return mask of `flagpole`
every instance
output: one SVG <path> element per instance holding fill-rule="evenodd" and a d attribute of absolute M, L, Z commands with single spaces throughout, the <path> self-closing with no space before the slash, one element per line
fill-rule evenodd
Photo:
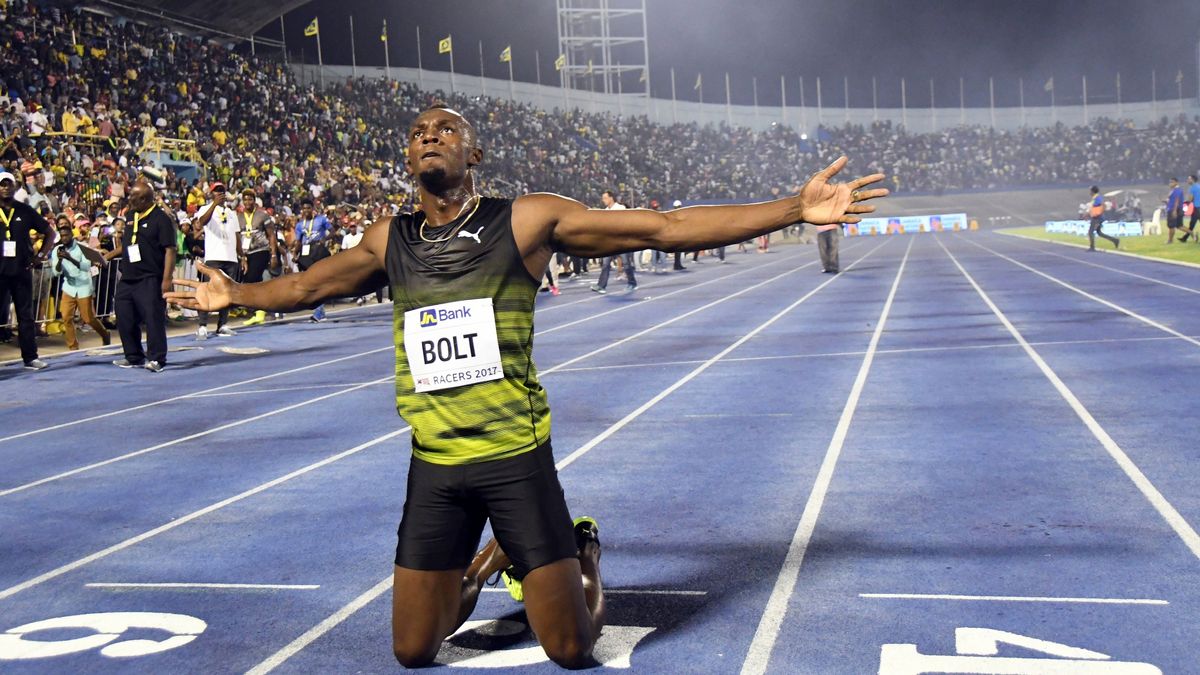
<path fill-rule="evenodd" d="M 386 79 L 391 80 L 390 69 L 390 43 L 387 36 L 386 18 L 383 22 L 384 48 L 385 64 L 385 73 Z"/>
<path fill-rule="evenodd" d="M 538 87 L 538 98 L 539 106 L 544 108 L 542 85 L 540 74 L 540 55 L 539 51 L 535 49 L 535 58 L 536 80 Z M 510 63 L 510 74 L 511 72 L 511 61 Z"/>
<path fill-rule="evenodd" d="M 805 99 L 804 80 L 803 76 L 799 76 L 800 109 L 801 115 L 801 129 L 802 133 L 805 133 L 807 129 L 807 117 Z"/>
<path fill-rule="evenodd" d="M 1118 72 L 1116 76 L 1117 111 L 1118 119 L 1123 118 L 1122 107 L 1122 103 L 1121 84 L 1120 73 Z"/>
<path fill-rule="evenodd" d="M 450 86 L 452 94 L 456 93 L 455 80 L 454 62 L 452 40 L 452 34 L 450 37 L 451 41 L 449 53 L 450 67 Z"/>
<path fill-rule="evenodd" d="M 486 87 L 486 81 L 484 73 L 485 66 L 484 61 L 484 57 L 482 41 L 478 42 L 479 47 L 480 75 L 480 79 L 482 95 L 486 97 L 487 96 Z"/>
<path fill-rule="evenodd" d="M 725 80 L 726 106 L 726 112 L 727 124 L 732 125 L 731 101 L 730 90 L 730 80 L 728 72 L 726 72 L 724 82 Z"/>
<path fill-rule="evenodd" d="M 357 79 L 356 53 L 353 16 L 349 14 L 350 39 L 352 55 L 352 77 Z"/>
<path fill-rule="evenodd" d="M 935 134 L 937 130 L 937 111 L 935 93 L 935 86 L 934 79 L 930 77 L 930 90 L 931 112 L 931 129 Z"/>
<path fill-rule="evenodd" d="M 286 42 L 286 33 L 283 14 L 280 15 L 281 38 L 283 53 L 283 58 L 285 66 L 289 65 L 289 60 Z M 72 31 L 72 42 L 74 45 L 75 39 L 75 34 L 73 29 Z"/>
<path fill-rule="evenodd" d="M 960 125 L 965 126 L 965 78 L 960 76 Z"/>
<path fill-rule="evenodd" d="M 753 114 L 755 122 L 757 128 L 758 114 L 757 79 L 755 75 L 752 78 L 753 106 Z"/>
<path fill-rule="evenodd" d="M 423 71 L 421 53 L 421 42 L 419 24 L 416 27 L 416 43 L 418 67 L 418 83 L 420 88 L 424 91 Z"/>
<path fill-rule="evenodd" d="M 323 77 L 323 61 L 319 28 L 319 23 L 318 25 L 318 29 L 315 36 L 316 38 L 318 50 L 318 60 L 319 68 L 318 72 L 319 76 L 319 85 L 322 91 L 324 90 Z"/>
<path fill-rule="evenodd" d="M 698 74 L 698 79 L 699 102 L 703 104 L 703 89 L 702 74 Z"/>
<path fill-rule="evenodd" d="M 1157 71 L 1152 69 L 1152 115 L 1157 119 L 1157 95 L 1156 72 Z"/>
<path fill-rule="evenodd" d="M 1056 99 L 1054 81 L 1053 75 L 1049 81 L 1050 87 L 1051 101 L 1052 123 L 1057 123 Z"/>
<path fill-rule="evenodd" d="M 872 79 L 872 100 L 873 118 L 873 122 L 878 122 L 879 117 L 878 114 L 877 87 L 877 78 L 873 74 Z"/>
<path fill-rule="evenodd" d="M 787 111 L 786 88 L 786 81 L 785 76 L 781 75 L 780 81 L 781 85 L 781 106 L 782 124 L 786 126 L 787 124 Z"/>
<path fill-rule="evenodd" d="M 994 77 L 989 77 L 989 96 L 990 118 L 991 128 L 994 130 L 996 126 L 995 109 L 994 84 Z"/>
<path fill-rule="evenodd" d="M 1179 70 L 1177 74 L 1176 81 L 1177 85 L 1179 106 L 1181 111 L 1183 110 L 1183 95 L 1182 91 L 1183 75 L 1182 70 Z"/>
<path fill-rule="evenodd" d="M 1023 78 L 1019 78 L 1019 96 L 1020 112 L 1021 126 L 1026 127 L 1026 112 L 1024 102 L 1023 82 Z"/>
<path fill-rule="evenodd" d="M 670 68 L 671 92 L 672 124 L 677 123 L 677 102 L 675 73 L 673 67 Z"/>
<path fill-rule="evenodd" d="M 511 45 L 509 48 L 508 68 L 510 77 L 510 100 L 515 102 L 514 79 L 512 60 Z"/>
<path fill-rule="evenodd" d="M 613 75 L 616 80 L 617 88 L 618 116 L 623 116 L 623 89 L 620 66 L 621 67 L 619 60 L 616 64 L 616 70 Z"/>
<path fill-rule="evenodd" d="M 1083 111 L 1083 117 L 1085 125 L 1089 123 L 1088 107 L 1087 85 L 1086 75 L 1082 75 L 1082 89 Z"/>
<path fill-rule="evenodd" d="M 816 79 L 817 97 L 817 111 L 818 117 L 817 124 L 819 128 L 823 123 L 823 113 L 822 94 L 821 79 L 818 75 Z"/>
<path fill-rule="evenodd" d="M 902 107 L 902 125 L 907 131 L 907 113 L 906 90 L 906 80 L 902 76 L 901 81 Z"/>
<path fill-rule="evenodd" d="M 848 99 L 849 95 L 848 82 L 848 76 L 844 76 L 844 121 L 848 126 L 850 118 Z"/>

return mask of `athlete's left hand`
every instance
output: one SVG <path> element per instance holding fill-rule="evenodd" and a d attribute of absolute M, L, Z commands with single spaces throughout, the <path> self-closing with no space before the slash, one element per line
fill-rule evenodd
<path fill-rule="evenodd" d="M 875 206 L 862 203 L 868 200 L 883 197 L 889 194 L 887 188 L 863 189 L 884 179 L 884 174 L 874 174 L 858 178 L 847 183 L 830 183 L 829 181 L 843 169 L 849 160 L 843 155 L 824 169 L 815 173 L 801 189 L 799 197 L 803 206 L 802 218 L 804 222 L 819 226 L 858 223 L 862 219 L 857 215 L 875 212 Z"/>

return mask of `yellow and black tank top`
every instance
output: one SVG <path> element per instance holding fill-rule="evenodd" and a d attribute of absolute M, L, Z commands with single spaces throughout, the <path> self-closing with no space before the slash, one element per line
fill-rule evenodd
<path fill-rule="evenodd" d="M 550 415 L 546 394 L 539 382 L 532 359 L 534 306 L 540 280 L 531 278 L 518 251 L 511 227 L 511 200 L 482 198 L 477 208 L 438 228 L 426 226 L 422 235 L 423 214 L 397 216 L 390 225 L 386 263 L 394 304 L 397 412 L 412 426 L 413 455 L 425 461 L 447 465 L 466 464 L 504 458 L 530 451 L 549 439 Z M 417 394 L 404 345 L 405 312 L 442 303 L 481 298 L 492 298 L 504 378 L 495 380 Z"/>

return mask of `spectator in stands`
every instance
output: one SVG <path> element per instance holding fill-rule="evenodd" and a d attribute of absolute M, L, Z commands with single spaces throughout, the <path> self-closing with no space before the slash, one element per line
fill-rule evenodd
<path fill-rule="evenodd" d="M 9 293 L 15 306 L 18 325 L 18 336 L 24 368 L 30 370 L 40 370 L 47 367 L 47 363 L 39 358 L 36 337 L 33 276 L 30 267 L 41 267 L 45 262 L 56 239 L 56 234 L 49 224 L 29 206 L 13 199 L 19 182 L 11 172 L 0 172 L 0 265 L 0 297 Z M 45 238 L 36 254 L 30 234 L 32 230 Z"/>
<path fill-rule="evenodd" d="M 245 260 L 239 226 L 239 215 L 226 204 L 227 191 L 224 184 L 217 182 L 210 186 L 211 201 L 202 208 L 191 226 L 196 237 L 203 241 L 205 265 L 220 270 L 233 278 L 238 278 L 239 272 L 244 269 L 240 263 Z M 219 311 L 215 335 L 223 337 L 230 337 L 236 334 L 228 325 L 229 308 Z M 200 311 L 196 339 L 205 341 L 208 337 L 208 313 Z"/>
<path fill-rule="evenodd" d="M 52 252 L 49 265 L 53 275 L 62 279 L 59 309 L 64 328 L 68 350 L 75 350 L 79 348 L 74 318 L 77 310 L 83 323 L 92 327 L 101 338 L 104 346 L 111 344 L 111 334 L 95 315 L 92 301 L 93 289 L 91 269 L 94 264 L 84 254 L 83 250 L 75 240 L 72 228 L 64 218 L 57 226 L 59 242 Z"/>
<path fill-rule="evenodd" d="M 243 280 L 250 283 L 262 281 L 268 269 L 280 271 L 280 256 L 275 224 L 265 208 L 261 208 L 258 203 L 255 190 L 251 188 L 247 188 L 242 191 L 242 209 L 237 215 L 242 247 L 245 257 Z M 261 310 L 256 310 L 254 316 L 242 323 L 243 327 L 264 323 L 267 314 Z"/>
<path fill-rule="evenodd" d="M 293 254 L 296 258 L 299 271 L 305 271 L 315 263 L 329 256 L 328 244 L 333 234 L 333 226 L 324 215 L 315 213 L 314 202 L 310 197 L 301 201 L 301 212 L 294 229 L 295 237 L 293 245 Z M 309 321 L 320 322 L 326 318 L 323 303 L 315 308 Z"/>

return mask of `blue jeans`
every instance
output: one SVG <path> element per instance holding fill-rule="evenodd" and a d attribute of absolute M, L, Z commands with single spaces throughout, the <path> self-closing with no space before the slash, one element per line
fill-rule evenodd
<path fill-rule="evenodd" d="M 619 254 L 622 260 L 628 284 L 632 286 L 636 286 L 635 265 L 634 257 L 632 253 Z M 610 256 L 604 258 L 601 266 L 602 268 L 597 284 L 601 288 L 606 288 L 611 270 L 612 261 L 617 256 Z"/>

